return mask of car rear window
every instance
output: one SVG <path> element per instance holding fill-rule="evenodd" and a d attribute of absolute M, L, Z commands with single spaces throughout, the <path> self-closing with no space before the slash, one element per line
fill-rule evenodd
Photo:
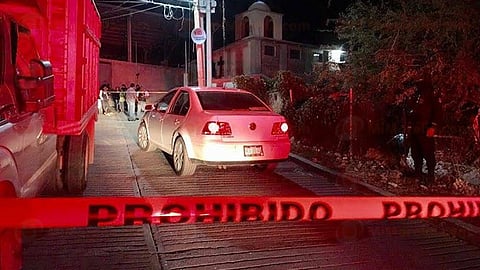
<path fill-rule="evenodd" d="M 212 91 L 203 91 L 201 92 L 197 92 L 198 97 L 202 107 L 205 110 L 239 110 L 262 111 L 270 111 L 258 98 L 251 94 L 247 93 L 228 92 Z"/>

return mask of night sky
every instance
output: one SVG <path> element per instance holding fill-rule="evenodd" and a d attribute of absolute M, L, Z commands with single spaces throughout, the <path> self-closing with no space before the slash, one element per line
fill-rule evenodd
<path fill-rule="evenodd" d="M 334 23 L 328 24 L 329 20 L 338 18 L 338 13 L 343 12 L 352 0 L 263 0 L 273 12 L 283 14 L 283 40 L 315 45 L 334 45 L 339 43 L 335 38 L 333 31 Z M 190 32 L 193 27 L 192 22 L 193 12 L 186 12 L 184 15 L 188 22 L 184 26 L 182 20 L 159 20 L 158 22 L 163 24 L 162 28 L 169 32 L 164 37 L 170 41 L 156 43 L 155 56 L 149 60 L 153 63 L 159 63 L 168 58 L 169 64 L 174 66 L 183 64 L 184 54 L 184 41 L 190 41 Z M 235 15 L 246 11 L 256 0 L 216 0 L 217 4 L 216 11 L 212 14 L 213 50 L 218 49 L 235 41 L 234 20 Z M 120 1 L 116 0 L 95 0 L 97 4 L 106 5 L 102 9 L 105 13 L 101 18 L 112 18 L 126 16 L 132 10 L 148 10 L 152 13 L 159 13 L 160 17 L 165 14 L 163 8 L 152 9 L 155 5 L 141 1 L 131 0 Z M 154 0 L 158 3 L 187 6 L 188 0 Z M 123 50 L 116 47 L 108 51 L 108 47 L 102 47 L 103 52 L 119 59 L 125 59 L 125 55 L 115 56 L 117 51 Z M 182 17 L 181 9 L 176 9 L 175 17 Z M 225 16 L 226 24 L 222 24 L 222 17 Z M 155 36 L 151 39 L 160 39 L 163 37 Z M 167 43 L 171 47 L 165 47 Z M 112 6 L 119 6 L 113 9 Z"/>
<path fill-rule="evenodd" d="M 284 28 L 283 35 L 285 40 L 300 42 L 316 45 L 321 44 L 331 43 L 335 41 L 332 34 L 333 24 L 327 25 L 329 19 L 337 18 L 339 12 L 343 12 L 352 0 L 263 0 L 270 7 L 272 11 L 283 14 L 283 20 Z M 223 13 L 222 10 L 222 3 L 225 2 L 225 16 L 229 26 L 227 26 L 227 32 L 226 43 L 233 41 L 233 29 L 228 29 L 229 27 L 233 27 L 234 16 L 239 13 L 246 11 L 250 5 L 258 0 L 217 0 L 217 9 L 212 19 L 220 24 Z M 223 37 L 219 37 L 216 33 L 215 43 L 219 43 L 219 39 L 223 41 Z"/>

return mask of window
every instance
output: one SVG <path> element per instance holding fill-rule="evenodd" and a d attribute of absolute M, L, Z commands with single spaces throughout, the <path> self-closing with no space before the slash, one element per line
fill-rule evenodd
<path fill-rule="evenodd" d="M 275 56 L 275 47 L 273 46 L 267 45 L 265 46 L 264 47 L 264 55 L 273 56 Z"/>
<path fill-rule="evenodd" d="M 273 38 L 273 21 L 271 17 L 270 16 L 266 16 L 264 20 L 264 36 L 269 38 Z"/>
<path fill-rule="evenodd" d="M 289 58 L 292 59 L 300 60 L 301 59 L 301 55 L 300 50 L 295 49 L 291 49 L 289 52 Z"/>
<path fill-rule="evenodd" d="M 244 17 L 242 23 L 242 38 L 247 37 L 251 34 L 248 32 L 250 32 L 249 19 L 248 17 Z"/>
<path fill-rule="evenodd" d="M 187 92 L 183 91 L 179 94 L 179 95 L 174 105 L 172 113 L 177 115 L 181 115 L 183 116 L 187 114 L 190 107 L 189 104 L 189 95 Z"/>
<path fill-rule="evenodd" d="M 27 76 L 33 76 L 31 73 L 30 61 L 33 59 L 39 59 L 39 55 L 35 46 L 35 40 L 31 34 L 30 30 L 20 25 L 16 25 L 12 23 L 11 29 L 16 32 L 12 32 L 12 51 L 15 55 L 12 59 L 16 65 L 17 71 L 20 75 Z"/>
<path fill-rule="evenodd" d="M 239 110 L 262 111 L 270 111 L 258 98 L 253 95 L 249 93 L 226 92 L 214 91 L 203 91 L 201 92 L 197 92 L 198 97 L 202 107 L 205 110 Z"/>
<path fill-rule="evenodd" d="M 172 99 L 177 92 L 177 90 L 173 90 L 166 94 L 155 106 L 157 110 L 163 111 L 167 109 Z"/>
<path fill-rule="evenodd" d="M 12 22 L 10 32 L 11 30 L 11 40 L 12 56 L 11 54 L 12 63 L 16 63 L 17 50 L 18 40 L 17 26 L 16 24 Z"/>

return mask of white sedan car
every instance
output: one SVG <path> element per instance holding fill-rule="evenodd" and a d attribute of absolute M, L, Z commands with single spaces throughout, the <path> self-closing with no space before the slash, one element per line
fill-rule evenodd
<path fill-rule="evenodd" d="M 194 174 L 197 165 L 210 165 L 222 167 L 232 165 L 253 165 L 261 169 L 272 170 L 279 161 L 287 160 L 290 150 L 290 143 L 288 135 L 288 125 L 284 117 L 276 113 L 257 97 L 248 91 L 237 89 L 228 89 L 212 87 L 180 87 L 171 90 L 162 98 L 153 104 L 147 104 L 146 112 L 140 122 L 138 129 L 138 146 L 145 151 L 151 151 L 158 148 L 172 157 L 175 174 L 182 176 Z"/>

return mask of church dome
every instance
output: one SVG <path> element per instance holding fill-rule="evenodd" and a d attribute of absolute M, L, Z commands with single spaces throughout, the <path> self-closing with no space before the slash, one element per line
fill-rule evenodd
<path fill-rule="evenodd" d="M 257 1 L 251 5 L 248 9 L 249 11 L 254 10 L 258 10 L 268 12 L 272 11 L 271 10 L 267 4 L 266 4 L 262 1 Z"/>

